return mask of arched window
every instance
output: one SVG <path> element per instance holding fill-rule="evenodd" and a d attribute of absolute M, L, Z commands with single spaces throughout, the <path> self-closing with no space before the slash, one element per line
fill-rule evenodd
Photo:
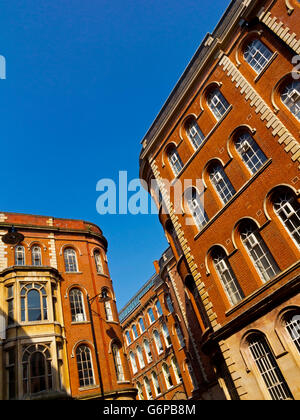
<path fill-rule="evenodd" d="M 159 317 L 163 315 L 162 309 L 161 306 L 159 299 L 155 304 L 156 309 L 158 316 Z"/>
<path fill-rule="evenodd" d="M 130 361 L 133 373 L 133 374 L 137 373 L 138 370 L 136 362 L 135 356 L 133 352 L 130 352 Z"/>
<path fill-rule="evenodd" d="M 155 321 L 154 313 L 153 312 L 152 308 L 149 308 L 147 312 L 148 313 L 148 317 L 150 324 L 154 323 Z"/>
<path fill-rule="evenodd" d="M 251 42 L 246 48 L 244 53 L 244 57 L 246 61 L 254 70 L 257 74 L 261 73 L 262 69 L 263 70 L 270 60 L 273 54 L 260 40 L 256 39 Z"/>
<path fill-rule="evenodd" d="M 180 326 L 177 322 L 175 325 L 175 327 L 176 333 L 179 345 L 181 348 L 185 347 L 185 342 L 184 337 Z"/>
<path fill-rule="evenodd" d="M 140 318 L 138 322 L 139 322 L 140 333 L 142 334 L 145 330 L 145 326 L 144 323 L 143 318 Z"/>
<path fill-rule="evenodd" d="M 278 266 L 267 246 L 261 236 L 256 227 L 253 223 L 249 222 L 244 224 L 240 231 L 242 241 L 255 267 L 263 282 L 268 281 L 278 274 L 280 271 Z"/>
<path fill-rule="evenodd" d="M 39 344 L 34 344 L 25 348 L 22 359 L 23 377 L 23 390 L 25 395 L 33 394 L 44 391 L 48 391 L 52 389 L 52 374 L 51 357 L 50 353 L 49 348 L 43 345 Z"/>
<path fill-rule="evenodd" d="M 21 299 L 21 322 L 32 322 L 46 320 L 48 319 L 47 302 L 47 296 L 46 291 L 43 285 L 36 283 L 30 283 L 23 286 L 20 293 Z"/>
<path fill-rule="evenodd" d="M 160 336 L 157 330 L 154 330 L 153 332 L 155 344 L 156 345 L 157 353 L 159 354 L 163 353 L 163 346 L 161 341 Z"/>
<path fill-rule="evenodd" d="M 288 386 L 282 374 L 274 356 L 265 338 L 261 335 L 256 333 L 250 335 L 247 340 L 250 352 L 253 359 L 256 365 L 268 391 L 270 395 L 272 400 L 285 400 L 293 398 L 290 391 Z"/>
<path fill-rule="evenodd" d="M 183 164 L 178 152 L 175 146 L 169 148 L 168 153 L 167 152 L 169 162 L 175 176 L 177 176 L 181 171 L 183 167 Z"/>
<path fill-rule="evenodd" d="M 220 164 L 215 164 L 211 166 L 210 167 L 208 171 L 209 173 L 210 180 L 222 202 L 225 204 L 234 196 L 236 192 L 230 181 L 226 175 L 224 170 Z"/>
<path fill-rule="evenodd" d="M 66 272 L 76 272 L 78 271 L 76 254 L 75 250 L 71 248 L 66 248 L 64 251 L 65 268 Z"/>
<path fill-rule="evenodd" d="M 160 395 L 161 393 L 161 389 L 159 383 L 157 374 L 153 371 L 152 374 L 152 378 L 153 386 L 155 391 L 156 397 Z"/>
<path fill-rule="evenodd" d="M 32 256 L 32 265 L 35 266 L 41 266 L 42 264 L 41 248 L 38 246 L 33 246 L 31 250 Z"/>
<path fill-rule="evenodd" d="M 90 386 L 95 385 L 95 382 L 93 366 L 91 352 L 89 348 L 85 345 L 81 345 L 77 347 L 76 352 L 77 367 L 78 371 L 79 379 L 79 383 L 80 387 L 86 387 Z"/>
<path fill-rule="evenodd" d="M 126 337 L 127 345 L 130 345 L 132 341 L 131 338 L 129 331 L 126 331 L 125 335 Z"/>
<path fill-rule="evenodd" d="M 188 137 L 195 149 L 198 149 L 203 142 L 205 138 L 205 137 L 198 124 L 195 120 L 191 120 L 193 121 L 189 121 L 186 125 L 186 129 L 187 135 Z"/>
<path fill-rule="evenodd" d="M 171 339 L 167 325 L 166 325 L 164 321 L 162 324 L 162 330 L 165 342 L 167 347 L 170 347 L 172 344 Z"/>
<path fill-rule="evenodd" d="M 117 344 L 113 344 L 112 347 L 112 352 L 114 360 L 115 369 L 116 373 L 117 381 L 121 382 L 125 380 L 123 367 L 120 354 L 120 349 L 118 345 Z"/>
<path fill-rule="evenodd" d="M 177 384 L 182 382 L 182 377 L 178 363 L 176 357 L 172 357 L 171 362 L 176 379 L 177 383 Z"/>
<path fill-rule="evenodd" d="M 145 366 L 144 358 L 143 355 L 142 350 L 140 346 L 137 346 L 137 353 L 140 367 L 142 370 Z"/>
<path fill-rule="evenodd" d="M 138 333 L 137 328 L 135 324 L 133 324 L 132 329 L 134 339 L 137 339 L 138 337 Z"/>
<path fill-rule="evenodd" d="M 171 219 L 168 219 L 165 225 L 166 230 L 170 236 L 174 244 L 176 251 L 180 257 L 182 254 L 182 249 L 178 237 Z"/>
<path fill-rule="evenodd" d="M 167 307 L 169 311 L 169 313 L 173 313 L 174 311 L 174 309 L 171 298 L 169 294 L 167 294 L 166 296 L 165 294 L 165 299 Z"/>
<path fill-rule="evenodd" d="M 113 314 L 110 301 L 106 301 L 104 304 L 105 312 L 106 316 L 106 320 L 112 322 L 110 321 L 114 321 Z"/>
<path fill-rule="evenodd" d="M 94 253 L 94 258 L 95 262 L 96 270 L 98 274 L 102 274 L 104 273 L 102 261 L 101 254 L 99 250 L 95 250 Z"/>
<path fill-rule="evenodd" d="M 274 210 L 277 215 L 286 229 L 299 248 L 300 246 L 300 205 L 295 196 L 288 188 L 278 190 L 272 197 L 273 204 Z"/>
<path fill-rule="evenodd" d="M 216 247 L 211 253 L 215 269 L 221 281 L 222 285 L 231 305 L 235 305 L 243 299 L 244 295 L 241 289 L 234 273 L 229 263 L 228 259 L 224 250 L 220 247 Z"/>
<path fill-rule="evenodd" d="M 153 399 L 153 395 L 152 394 L 150 382 L 148 378 L 146 376 L 144 379 L 145 388 L 147 396 L 148 401 Z"/>
<path fill-rule="evenodd" d="M 281 95 L 281 99 L 283 103 L 287 108 L 295 117 L 299 122 L 300 120 L 300 81 L 295 80 L 284 88 Z"/>
<path fill-rule="evenodd" d="M 171 389 L 169 388 L 173 387 L 173 383 L 169 368 L 167 364 L 163 362 L 162 369 L 165 380 L 167 388 L 167 389 Z"/>
<path fill-rule="evenodd" d="M 255 174 L 263 165 L 266 162 L 267 158 L 249 133 L 242 133 L 238 138 L 235 144 L 236 149 L 251 174 Z"/>
<path fill-rule="evenodd" d="M 214 90 L 208 94 L 207 101 L 209 107 L 217 120 L 218 121 L 220 121 L 225 114 L 229 108 L 230 105 L 222 94 L 218 89 Z"/>
<path fill-rule="evenodd" d="M 204 208 L 203 198 L 203 194 L 202 197 L 201 197 L 195 188 L 190 188 L 185 191 L 185 199 L 190 213 L 198 229 L 200 230 L 207 224 L 208 220 L 209 220 Z"/>
<path fill-rule="evenodd" d="M 71 312 L 72 320 L 72 322 L 82 322 L 86 321 L 86 317 L 84 305 L 83 295 L 80 289 L 75 288 L 70 291 L 69 295 Z"/>
<path fill-rule="evenodd" d="M 284 318 L 284 325 L 287 332 L 291 340 L 295 345 L 299 353 L 300 353 L 300 314 L 295 312 L 289 312 Z"/>
<path fill-rule="evenodd" d="M 25 250 L 23 246 L 16 246 L 15 249 L 15 265 L 18 266 L 24 266 L 25 264 Z"/>
<path fill-rule="evenodd" d="M 144 398 L 142 386 L 138 381 L 136 384 L 138 392 L 138 396 L 139 400 L 144 400 Z"/>
<path fill-rule="evenodd" d="M 151 349 L 150 351 L 150 346 L 148 340 L 145 339 L 144 342 L 144 348 L 146 356 L 148 363 L 151 363 L 153 359 L 152 356 Z"/>

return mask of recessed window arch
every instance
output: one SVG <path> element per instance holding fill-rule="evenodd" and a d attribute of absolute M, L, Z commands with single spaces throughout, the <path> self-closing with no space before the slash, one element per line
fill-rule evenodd
<path fill-rule="evenodd" d="M 175 356 L 173 356 L 171 360 L 171 363 L 173 368 L 174 374 L 176 378 L 177 384 L 182 382 L 182 377 L 181 373 L 177 360 Z"/>
<path fill-rule="evenodd" d="M 186 347 L 185 346 L 185 340 L 179 322 L 176 322 L 175 325 L 175 329 L 177 338 L 180 348 Z"/>
<path fill-rule="evenodd" d="M 181 158 L 175 145 L 173 145 L 173 144 L 169 146 L 167 150 L 167 157 L 172 170 L 175 176 L 176 176 L 180 173 L 183 168 L 183 164 Z"/>
<path fill-rule="evenodd" d="M 172 344 L 172 343 L 168 328 L 165 322 L 162 322 L 162 330 L 164 338 L 166 345 L 167 348 L 171 346 Z"/>
<path fill-rule="evenodd" d="M 215 246 L 210 252 L 210 256 L 212 260 L 215 270 L 217 273 L 222 285 L 226 295 L 231 305 L 235 305 L 241 301 L 244 297 L 244 294 L 241 289 L 237 279 L 234 273 L 230 264 L 227 256 L 223 248 L 219 246 Z"/>
<path fill-rule="evenodd" d="M 161 394 L 161 390 L 156 372 L 153 371 L 151 375 L 152 377 L 153 386 L 155 391 L 156 396 L 159 396 Z"/>
<path fill-rule="evenodd" d="M 114 318 L 111 305 L 111 301 L 109 300 L 108 300 L 104 302 L 104 307 L 106 316 L 106 320 L 110 322 L 113 322 L 114 320 Z"/>
<path fill-rule="evenodd" d="M 188 211 L 192 217 L 193 221 L 196 226 L 198 230 L 200 230 L 206 225 L 209 220 L 209 219 L 206 212 L 204 208 L 204 204 L 203 195 L 202 193 L 201 197 L 196 188 L 189 188 L 185 191 L 184 196 L 184 200 L 188 208 Z"/>
<path fill-rule="evenodd" d="M 146 329 L 145 328 L 145 326 L 143 318 L 139 318 L 138 322 L 139 324 L 140 331 L 141 335 Z"/>
<path fill-rule="evenodd" d="M 266 339 L 262 334 L 256 332 L 250 334 L 247 338 L 247 343 L 249 351 L 264 384 L 272 400 L 288 400 L 293 399 L 292 395 L 286 382 L 278 365 L 274 355 Z"/>
<path fill-rule="evenodd" d="M 205 139 L 205 137 L 197 122 L 195 118 L 189 118 L 187 122 L 185 124 L 185 129 L 187 136 L 196 151 L 199 148 Z"/>
<path fill-rule="evenodd" d="M 41 247 L 38 245 L 33 245 L 31 249 L 32 265 L 35 266 L 42 266 L 42 256 Z"/>
<path fill-rule="evenodd" d="M 86 315 L 84 302 L 84 298 L 83 294 L 81 290 L 77 288 L 72 288 L 69 293 L 70 306 L 71 312 L 71 316 L 72 322 L 82 322 L 86 321 Z"/>
<path fill-rule="evenodd" d="M 42 344 L 33 344 L 24 348 L 22 360 L 23 378 L 23 390 L 25 395 L 33 394 L 44 391 L 48 391 L 52 389 L 53 382 L 51 360 L 52 362 L 50 351 L 48 347 Z"/>
<path fill-rule="evenodd" d="M 229 103 L 218 88 L 211 90 L 207 95 L 207 102 L 208 106 L 212 112 L 215 117 L 217 121 L 220 121 L 226 113 L 230 107 Z"/>
<path fill-rule="evenodd" d="M 125 333 L 127 344 L 128 345 L 130 345 L 132 341 L 131 338 L 129 331 L 126 331 Z"/>
<path fill-rule="evenodd" d="M 260 234 L 256 224 L 251 220 L 245 220 L 240 224 L 239 229 L 240 236 L 243 244 L 252 262 L 262 281 L 266 282 L 270 280 L 278 274 L 280 270 L 277 264 L 268 247 L 263 239 Z"/>
<path fill-rule="evenodd" d="M 168 233 L 175 247 L 176 253 L 177 251 L 178 256 L 181 256 L 182 254 L 182 249 L 178 237 L 171 219 L 168 219 L 165 224 L 165 229 Z"/>
<path fill-rule="evenodd" d="M 93 365 L 92 356 L 90 348 L 87 345 L 83 344 L 77 347 L 76 352 L 76 358 L 79 380 L 79 384 L 81 388 L 90 386 L 95 385 L 95 381 Z"/>
<path fill-rule="evenodd" d="M 144 346 L 144 348 L 148 364 L 149 363 L 151 363 L 153 359 L 149 343 L 147 339 L 146 338 L 143 342 Z"/>
<path fill-rule="evenodd" d="M 163 315 L 162 308 L 159 300 L 157 300 L 155 304 L 156 309 L 158 316 L 159 317 Z"/>
<path fill-rule="evenodd" d="M 169 389 L 173 387 L 173 382 L 170 371 L 169 366 L 165 363 L 162 364 L 162 369 L 165 381 L 168 390 Z"/>
<path fill-rule="evenodd" d="M 64 254 L 65 268 L 66 272 L 70 273 L 73 272 L 78 272 L 78 268 L 76 252 L 73 248 L 72 248 L 69 247 L 64 249 Z"/>
<path fill-rule="evenodd" d="M 134 374 L 136 374 L 138 370 L 135 357 L 135 354 L 131 351 L 129 355 L 131 365 L 133 373 Z"/>
<path fill-rule="evenodd" d="M 299 122 L 300 120 L 300 81 L 298 80 L 295 80 L 288 82 L 282 89 L 280 97 L 281 97 L 281 100 L 284 105 Z"/>
<path fill-rule="evenodd" d="M 172 301 L 170 294 L 166 294 L 165 297 L 165 301 L 167 308 L 169 312 L 169 313 L 173 313 L 174 311 L 174 309 Z"/>
<path fill-rule="evenodd" d="M 291 341 L 295 346 L 299 354 L 300 354 L 300 310 L 296 311 L 297 310 L 289 310 L 283 317 L 283 324 L 286 331 Z"/>
<path fill-rule="evenodd" d="M 147 397 L 148 400 L 152 400 L 153 398 L 150 382 L 148 378 L 149 377 L 145 377 L 144 379 L 144 383 Z"/>
<path fill-rule="evenodd" d="M 294 192 L 290 188 L 286 187 L 279 187 L 272 193 L 271 200 L 274 211 L 280 221 L 286 230 L 299 249 L 300 247 L 300 205 Z"/>
<path fill-rule="evenodd" d="M 207 168 L 207 172 L 209 176 L 210 181 L 222 203 L 225 204 L 234 196 L 236 192 L 234 188 L 226 174 L 222 166 L 219 162 L 214 162 L 209 164 Z"/>
<path fill-rule="evenodd" d="M 136 326 L 134 323 L 132 326 L 132 330 L 134 339 L 137 339 L 139 335 L 138 336 L 138 331 Z"/>
<path fill-rule="evenodd" d="M 156 347 L 158 355 L 159 354 L 163 353 L 164 349 L 161 341 L 160 336 L 157 330 L 154 330 L 153 332 L 154 340 Z"/>
<path fill-rule="evenodd" d="M 97 249 L 96 249 L 93 254 L 94 255 L 94 259 L 97 273 L 100 274 L 104 274 L 103 264 L 102 261 L 101 252 Z"/>
<path fill-rule="evenodd" d="M 154 313 L 152 308 L 149 308 L 147 311 L 149 321 L 150 325 L 155 322 L 155 320 Z"/>
<path fill-rule="evenodd" d="M 143 369 L 145 367 L 145 363 L 142 350 L 140 346 L 137 346 L 136 351 L 137 349 L 137 354 L 139 362 L 140 368 L 141 369 Z"/>
<path fill-rule="evenodd" d="M 29 283 L 24 285 L 21 289 L 20 295 L 21 301 L 21 322 L 30 322 L 43 321 L 48 320 L 48 314 L 47 295 L 46 290 L 43 284 L 35 283 Z"/>
<path fill-rule="evenodd" d="M 117 380 L 119 382 L 121 382 L 125 380 L 124 373 L 123 365 L 122 363 L 121 356 L 120 352 L 121 346 L 116 343 L 115 342 L 112 346 L 112 351 L 114 362 Z"/>
<path fill-rule="evenodd" d="M 137 382 L 136 385 L 138 392 L 138 396 L 139 400 L 144 400 L 143 389 L 141 384 L 139 383 L 141 382 Z"/>
<path fill-rule="evenodd" d="M 239 133 L 236 137 L 235 142 L 235 148 L 240 157 L 245 165 L 252 175 L 256 173 L 264 164 L 267 160 L 267 158 L 254 139 L 247 131 Z"/>
<path fill-rule="evenodd" d="M 15 265 L 18 266 L 24 266 L 25 264 L 25 250 L 24 246 L 20 245 L 19 245 L 15 247 Z"/>
<path fill-rule="evenodd" d="M 245 60 L 252 68 L 259 75 L 269 62 L 273 54 L 265 44 L 258 39 L 255 39 L 248 43 L 244 51 L 244 56 Z"/>

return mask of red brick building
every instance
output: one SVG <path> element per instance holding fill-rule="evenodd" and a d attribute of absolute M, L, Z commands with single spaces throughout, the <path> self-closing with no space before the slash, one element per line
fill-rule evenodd
<path fill-rule="evenodd" d="M 137 391 L 132 387 L 130 374 L 123 348 L 123 339 L 116 306 L 115 296 L 106 258 L 107 242 L 100 229 L 94 224 L 82 221 L 9 213 L 2 213 L 0 217 L 0 260 L 1 314 L 0 359 L 1 360 L 0 399 L 32 399 L 63 398 L 86 399 L 134 399 Z M 16 244 L 10 239 L 7 243 L 7 233 L 13 230 L 24 236 Z"/>
<path fill-rule="evenodd" d="M 192 306 L 186 296 L 183 283 L 176 270 L 176 261 L 170 247 L 155 264 L 157 272 L 127 304 L 120 312 L 120 319 L 124 334 L 127 356 L 133 381 L 138 391 L 138 399 L 145 400 L 223 399 L 224 395 L 208 359 L 199 348 L 200 338 L 197 317 Z"/>
<path fill-rule="evenodd" d="M 177 260 L 177 268 L 196 311 L 201 331 L 201 345 L 215 367 L 227 398 L 239 399 L 299 399 L 300 355 L 300 271 L 299 258 L 300 236 L 299 172 L 300 152 L 299 136 L 300 104 L 300 77 L 299 72 L 300 36 L 299 32 L 300 2 L 295 0 L 260 1 L 254 0 L 232 1 L 212 34 L 206 36 L 143 140 L 140 158 L 140 177 L 147 182 L 152 194 L 151 179 L 158 182 L 162 199 L 159 216 Z M 180 188 L 185 180 L 191 180 L 192 186 L 175 199 L 175 188 Z M 197 187 L 196 181 L 203 180 L 203 189 Z M 192 219 L 194 224 L 187 224 L 187 219 Z M 174 187 L 169 190 L 168 182 Z"/>

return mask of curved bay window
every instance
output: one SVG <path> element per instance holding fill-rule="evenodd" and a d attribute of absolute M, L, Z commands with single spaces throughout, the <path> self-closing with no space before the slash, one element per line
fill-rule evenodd
<path fill-rule="evenodd" d="M 39 393 L 37 392 L 48 391 L 52 389 L 52 376 L 51 357 L 50 352 L 48 347 L 43 345 L 38 344 L 34 344 L 24 348 L 23 359 L 22 357 L 23 379 L 23 392 L 25 395 Z"/>
<path fill-rule="evenodd" d="M 64 254 L 65 268 L 66 272 L 76 272 L 78 271 L 76 254 L 75 250 L 72 248 L 67 248 L 64 250 Z"/>
<path fill-rule="evenodd" d="M 47 302 L 47 296 L 46 291 L 43 285 L 36 283 L 30 283 L 23 286 L 21 290 L 21 322 L 33 322 L 46 320 L 48 319 Z"/>
<path fill-rule="evenodd" d="M 275 212 L 290 235 L 299 248 L 300 246 L 300 205 L 292 191 L 287 188 L 285 188 L 277 191 L 272 197 L 273 207 Z"/>
<path fill-rule="evenodd" d="M 217 247 L 213 249 L 211 254 L 214 266 L 217 273 L 221 281 L 224 290 L 231 305 L 235 305 L 245 297 L 239 285 L 235 275 L 230 265 L 226 253 L 221 247 Z"/>
<path fill-rule="evenodd" d="M 90 386 L 95 385 L 95 381 L 93 368 L 91 352 L 89 348 L 85 345 L 79 345 L 76 351 L 76 357 L 79 379 L 79 384 L 81 388 Z"/>
<path fill-rule="evenodd" d="M 265 338 L 261 335 L 256 333 L 250 335 L 247 340 L 250 352 L 254 361 L 263 380 L 272 400 L 288 400 L 293 399 L 292 395 L 286 382 L 277 363 L 275 358 Z"/>
<path fill-rule="evenodd" d="M 72 289 L 69 294 L 71 311 L 72 321 L 73 322 L 82 322 L 86 321 L 86 318 L 85 311 L 82 291 L 78 289 Z"/>

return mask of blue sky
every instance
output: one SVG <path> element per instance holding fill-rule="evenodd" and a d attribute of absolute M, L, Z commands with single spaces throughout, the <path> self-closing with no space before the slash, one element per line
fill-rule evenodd
<path fill-rule="evenodd" d="M 96 210 L 96 201 L 100 194 L 95 189 L 98 180 L 105 178 L 118 179 L 119 170 L 128 171 L 128 179 L 138 178 L 140 142 L 207 32 L 212 31 L 228 5 L 230 0 L 201 1 L 183 0 L 2 0 L 0 6 L 0 54 L 5 57 L 7 65 L 7 80 L 0 80 L 1 164 L 2 181 L 0 185 L 1 211 L 18 212 L 88 220 L 100 226 L 109 242 L 108 258 L 119 310 L 154 272 L 153 261 L 158 258 L 168 245 L 156 215 L 99 215 Z"/>

